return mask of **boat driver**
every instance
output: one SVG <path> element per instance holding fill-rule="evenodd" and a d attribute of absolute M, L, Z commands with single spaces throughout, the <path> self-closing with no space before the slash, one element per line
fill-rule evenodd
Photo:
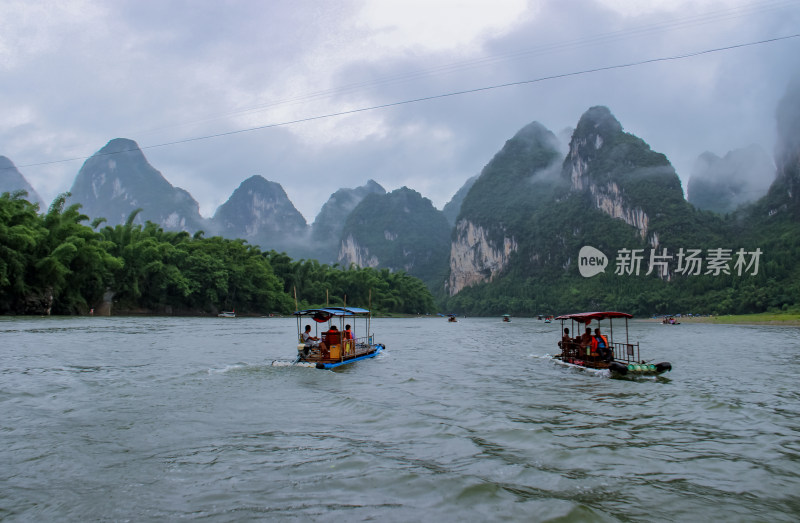
<path fill-rule="evenodd" d="M 306 325 L 305 330 L 302 334 L 302 338 L 306 349 L 315 348 L 321 348 L 324 352 L 324 343 L 319 341 L 319 338 L 311 335 L 311 325 Z"/>

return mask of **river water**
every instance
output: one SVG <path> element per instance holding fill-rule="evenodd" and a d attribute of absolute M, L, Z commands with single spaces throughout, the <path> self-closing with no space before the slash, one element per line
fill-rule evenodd
<path fill-rule="evenodd" d="M 675 326 L 631 321 L 631 337 L 641 341 L 644 359 L 673 362 L 673 371 L 664 377 L 631 381 L 561 366 L 546 357 L 556 351 L 560 325 L 531 319 L 463 318 L 452 324 L 441 318 L 373 319 L 372 332 L 388 348 L 380 356 L 332 371 L 269 365 L 275 359 L 290 359 L 295 355 L 296 323 L 293 318 L 6 318 L 0 319 L 0 519 L 11 521 L 156 521 L 194 519 L 209 521 L 652 521 L 799 521 L 800 513 L 800 328 L 687 324 Z"/>

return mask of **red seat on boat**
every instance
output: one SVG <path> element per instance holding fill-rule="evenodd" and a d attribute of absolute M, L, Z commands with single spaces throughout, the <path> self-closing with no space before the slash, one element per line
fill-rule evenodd
<path fill-rule="evenodd" d="M 341 340 L 341 334 L 338 332 L 323 332 L 323 339 L 328 346 L 340 344 Z"/>

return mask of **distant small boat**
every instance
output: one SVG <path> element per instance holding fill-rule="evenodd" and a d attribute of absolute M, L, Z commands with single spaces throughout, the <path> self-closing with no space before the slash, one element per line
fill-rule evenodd
<path fill-rule="evenodd" d="M 235 318 L 236 316 L 235 311 L 222 311 L 222 312 L 218 314 L 218 317 L 223 318 Z"/>
<path fill-rule="evenodd" d="M 448 322 L 457 322 L 456 316 L 452 314 L 448 316 Z"/>
<path fill-rule="evenodd" d="M 511 320 L 510 315 L 508 314 L 504 314 L 502 318 L 502 321 L 505 322 L 510 322 Z"/>

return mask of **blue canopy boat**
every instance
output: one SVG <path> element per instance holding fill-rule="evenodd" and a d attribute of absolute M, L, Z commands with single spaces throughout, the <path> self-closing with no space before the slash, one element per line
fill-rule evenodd
<path fill-rule="evenodd" d="M 304 364 L 304 366 L 314 366 L 319 369 L 330 369 L 376 356 L 386 347 L 382 344 L 374 342 L 374 334 L 370 333 L 371 321 L 370 310 L 353 307 L 325 307 L 327 308 L 311 309 L 293 312 L 297 319 L 297 357 L 291 364 Z M 304 340 L 303 333 L 306 325 L 313 325 L 310 340 Z M 287 363 L 275 361 L 273 366 Z M 350 331 L 345 328 L 351 326 Z"/>
<path fill-rule="evenodd" d="M 628 326 L 628 319 L 633 317 L 631 314 L 611 311 L 589 312 L 562 315 L 554 319 L 561 320 L 561 328 L 562 339 L 558 344 L 562 352 L 554 357 L 566 363 L 592 369 L 608 369 L 613 376 L 629 376 L 629 377 L 658 375 L 672 369 L 670 362 L 648 363 L 641 359 L 639 343 L 631 343 L 629 339 Z M 582 343 L 580 335 L 575 329 L 575 323 L 579 326 L 588 326 L 593 320 L 597 322 L 595 326 L 599 328 L 600 321 L 609 319 L 609 328 L 607 333 L 601 333 L 602 339 L 592 336 L 596 342 Z M 625 341 L 614 341 L 613 318 L 625 318 Z M 569 319 L 571 323 L 571 332 L 578 337 L 571 338 L 564 331 L 565 323 Z"/>

